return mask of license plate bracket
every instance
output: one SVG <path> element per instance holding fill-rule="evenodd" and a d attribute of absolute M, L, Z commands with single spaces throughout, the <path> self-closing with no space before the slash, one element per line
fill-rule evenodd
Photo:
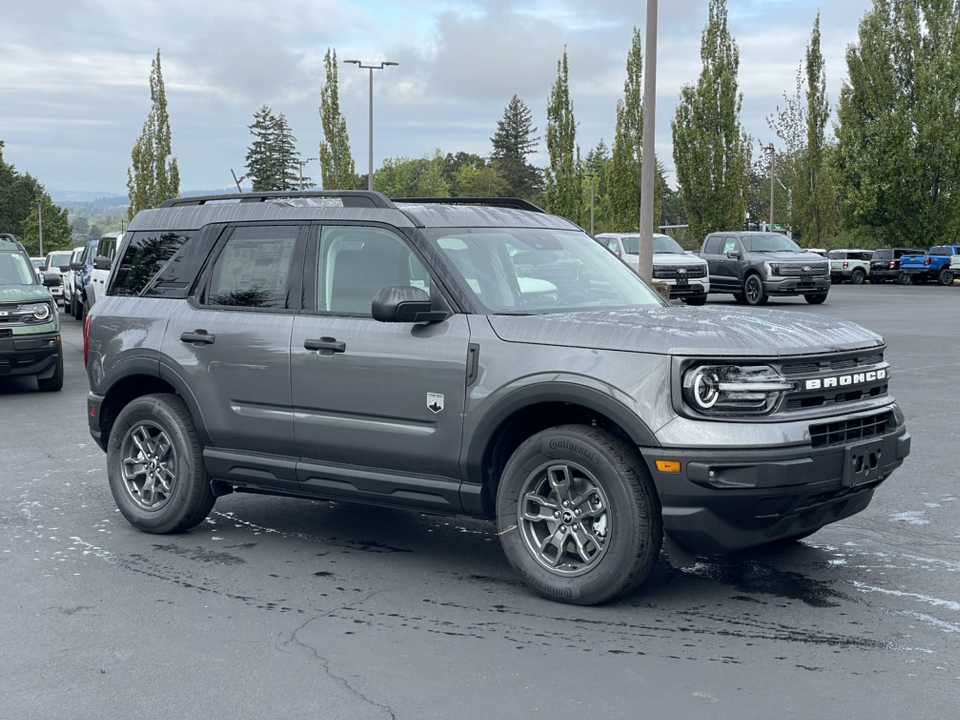
<path fill-rule="evenodd" d="M 845 486 L 856 487 L 876 480 L 881 474 L 883 466 L 882 457 L 884 443 L 881 439 L 869 442 L 859 443 L 846 449 L 843 482 Z"/>

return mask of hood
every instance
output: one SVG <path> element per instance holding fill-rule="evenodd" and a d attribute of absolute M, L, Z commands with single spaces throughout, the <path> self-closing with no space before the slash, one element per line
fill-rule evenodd
<path fill-rule="evenodd" d="M 18 303 L 48 301 L 52 299 L 50 292 L 46 287 L 38 285 L 12 285 L 0 284 L 0 303 Z"/>
<path fill-rule="evenodd" d="M 811 264 L 824 264 L 828 259 L 815 253 L 803 252 L 805 253 L 785 252 L 766 252 L 764 253 L 746 253 L 754 258 L 761 258 L 768 261 L 780 263 Z"/>
<path fill-rule="evenodd" d="M 814 314 L 760 309 L 673 306 L 599 312 L 578 312 L 525 316 L 488 315 L 493 330 L 503 340 L 509 342 L 671 355 L 745 357 L 778 357 L 815 354 L 879 347 L 884 343 L 880 336 L 851 322 Z"/>
<path fill-rule="evenodd" d="M 695 255 L 683 254 L 655 253 L 653 256 L 653 266 L 666 266 L 675 267 L 679 266 L 688 267 L 707 266 L 707 261 Z M 636 264 L 639 260 L 639 256 L 632 254 L 624 254 L 624 260 Z"/>

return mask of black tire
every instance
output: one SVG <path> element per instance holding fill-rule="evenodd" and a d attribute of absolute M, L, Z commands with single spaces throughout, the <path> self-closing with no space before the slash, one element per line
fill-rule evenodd
<path fill-rule="evenodd" d="M 79 320 L 83 321 L 89 313 L 90 309 L 90 305 L 86 296 L 84 296 L 81 307 L 81 311 Z"/>
<path fill-rule="evenodd" d="M 503 472 L 497 494 L 497 518 L 500 541 L 508 561 L 535 591 L 550 599 L 578 605 L 592 605 L 607 602 L 636 588 L 646 579 L 658 559 L 663 537 L 660 501 L 651 478 L 636 448 L 606 431 L 582 425 L 567 425 L 545 430 L 526 440 L 511 456 Z M 588 518 L 589 529 L 581 518 Z"/>
<path fill-rule="evenodd" d="M 52 377 L 45 379 L 37 378 L 37 382 L 39 390 L 45 392 L 56 392 L 62 389 L 64 381 L 64 365 L 62 344 L 58 346 L 58 356 L 56 368 Z"/>
<path fill-rule="evenodd" d="M 821 293 L 819 294 L 810 294 L 804 295 L 804 299 L 805 299 L 807 303 L 816 305 L 817 304 L 821 304 L 827 299 L 828 293 Z"/>
<path fill-rule="evenodd" d="M 762 280 L 759 275 L 753 274 L 749 274 L 744 281 L 743 293 L 745 304 L 752 306 L 760 306 L 766 304 L 768 297 L 764 290 Z"/>
<path fill-rule="evenodd" d="M 706 294 L 702 294 L 704 295 L 694 296 L 684 299 L 684 301 L 687 305 L 694 306 L 701 306 L 705 305 L 707 299 Z"/>
<path fill-rule="evenodd" d="M 901 272 L 898 276 L 897 280 L 900 285 L 907 285 L 911 284 L 910 276 L 906 274 Z"/>
<path fill-rule="evenodd" d="M 925 275 L 916 274 L 909 276 L 909 283 L 915 286 L 919 286 L 925 284 L 927 279 Z"/>
<path fill-rule="evenodd" d="M 215 497 L 202 462 L 202 450 L 190 413 L 181 399 L 172 394 L 153 394 L 135 398 L 121 410 L 111 431 L 107 451 L 108 480 L 115 502 L 127 521 L 144 532 L 162 534 L 182 532 L 195 526 L 204 520 L 214 506 Z"/>
<path fill-rule="evenodd" d="M 82 314 L 82 307 L 81 303 L 74 298 L 72 302 L 72 313 L 74 318 L 79 321 L 83 319 Z"/>
<path fill-rule="evenodd" d="M 857 285 L 863 284 L 866 278 L 866 274 L 863 270 L 859 268 L 855 268 L 852 273 L 850 280 L 852 284 Z"/>
<path fill-rule="evenodd" d="M 938 284 L 942 286 L 948 286 L 952 285 L 954 278 L 952 271 L 948 268 L 943 268 L 939 273 L 937 279 Z"/>

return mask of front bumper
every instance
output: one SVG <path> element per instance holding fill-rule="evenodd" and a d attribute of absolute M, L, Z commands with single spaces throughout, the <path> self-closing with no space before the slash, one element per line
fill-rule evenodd
<path fill-rule="evenodd" d="M 654 282 L 666 284 L 670 286 L 670 298 L 686 298 L 699 296 L 703 296 L 709 292 L 709 281 L 705 279 L 689 279 L 684 281 L 673 278 L 659 278 L 653 277 Z"/>
<path fill-rule="evenodd" d="M 61 350 L 59 332 L 38 334 L 16 335 L 0 339 L 0 376 L 28 376 L 51 377 L 55 371 Z"/>
<path fill-rule="evenodd" d="M 720 553 L 752 547 L 814 531 L 825 525 L 856 514 L 867 507 L 875 490 L 909 455 L 911 438 L 901 424 L 876 437 L 818 448 L 804 447 L 680 450 L 665 448 L 640 448 L 660 492 L 665 532 L 684 549 L 696 553 Z M 681 462 L 681 473 L 664 473 L 657 469 L 656 460 Z"/>
<path fill-rule="evenodd" d="M 830 277 L 826 276 L 773 278 L 763 280 L 764 291 L 768 295 L 794 295 L 819 294 L 828 292 L 831 284 Z"/>

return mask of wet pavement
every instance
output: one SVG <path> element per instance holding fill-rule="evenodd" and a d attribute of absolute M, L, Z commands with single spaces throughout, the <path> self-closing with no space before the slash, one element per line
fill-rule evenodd
<path fill-rule="evenodd" d="M 549 602 L 530 593 L 507 565 L 491 523 L 332 503 L 237 495 L 221 498 L 207 522 L 183 536 L 151 536 L 134 531 L 117 512 L 105 482 L 105 458 L 86 433 L 80 324 L 66 319 L 67 386 L 58 394 L 39 394 L 30 381 L 0 380 L 0 712 L 0 718 L 246 718 L 504 718 L 535 716 L 768 718 L 875 717 L 956 718 L 960 713 L 960 494 L 958 487 L 960 286 L 951 287 L 835 286 L 826 304 L 814 308 L 799 300 L 774 301 L 771 308 L 851 319 L 887 337 L 892 389 L 908 419 L 913 445 L 911 458 L 878 491 L 868 510 L 801 541 L 707 559 L 677 571 L 662 557 L 650 580 L 633 595 L 603 608 L 580 608 Z M 709 304 L 733 302 L 718 295 Z"/>

